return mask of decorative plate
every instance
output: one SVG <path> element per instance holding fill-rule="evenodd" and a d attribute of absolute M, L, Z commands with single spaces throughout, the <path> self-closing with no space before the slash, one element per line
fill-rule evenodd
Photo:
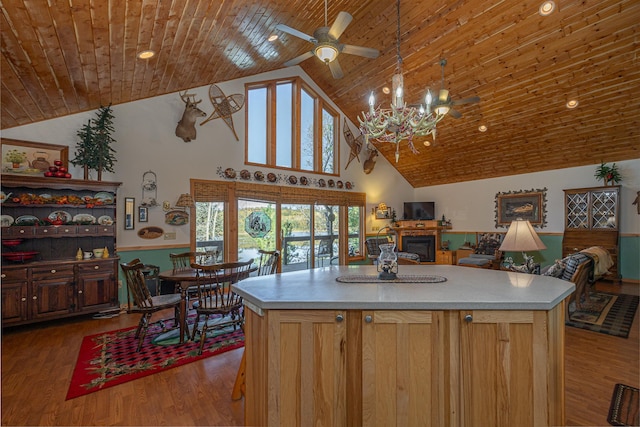
<path fill-rule="evenodd" d="M 275 174 L 273 173 L 268 173 L 267 178 L 268 181 L 271 182 L 276 182 L 277 178 Z"/>
<path fill-rule="evenodd" d="M 326 185 L 326 183 L 324 179 L 319 179 L 318 182 L 319 187 L 325 187 Z"/>
<path fill-rule="evenodd" d="M 353 186 L 351 182 L 349 181 L 348 180 L 345 184 L 346 189 L 348 189 L 349 190 L 353 188 Z"/>
<path fill-rule="evenodd" d="M 51 221 L 60 221 L 63 223 L 71 222 L 72 220 L 72 215 L 65 211 L 55 211 L 50 214 L 49 213 L 48 219 Z"/>
<path fill-rule="evenodd" d="M 113 220 L 110 216 L 106 215 L 102 215 L 104 216 L 100 216 L 97 221 L 99 225 L 111 225 L 113 224 Z"/>
<path fill-rule="evenodd" d="M 232 168 L 227 168 L 224 172 L 225 176 L 230 179 L 235 179 L 236 177 L 236 171 Z"/>
<path fill-rule="evenodd" d="M 173 210 L 165 213 L 165 223 L 172 225 L 183 225 L 187 224 L 189 219 L 189 215 L 184 211 L 177 210 Z"/>
<path fill-rule="evenodd" d="M 6 227 L 10 226 L 14 223 L 14 219 L 12 216 L 8 215 L 0 215 L 0 226 L 2 227 Z"/>
<path fill-rule="evenodd" d="M 3 191 L 1 191 L 0 194 L 0 203 L 3 203 L 8 199 L 9 195 L 8 195 Z"/>
<path fill-rule="evenodd" d="M 328 181 L 328 185 L 331 189 L 332 188 L 335 186 L 335 183 L 333 179 L 329 179 Z"/>
<path fill-rule="evenodd" d="M 100 192 L 96 194 L 95 194 L 94 198 L 97 200 L 102 202 L 102 204 L 113 204 L 114 202 L 114 197 L 111 193 L 105 192 Z"/>
<path fill-rule="evenodd" d="M 240 172 L 240 177 L 245 180 L 249 180 L 251 177 L 251 175 L 249 171 L 245 169 Z"/>
<path fill-rule="evenodd" d="M 89 214 L 78 214 L 73 217 L 72 221 L 76 223 L 87 224 L 92 224 L 96 223 L 96 218 L 93 216 Z"/>
<path fill-rule="evenodd" d="M 343 189 L 343 182 L 339 180 L 336 184 L 337 188 L 341 189 L 342 187 Z"/>
<path fill-rule="evenodd" d="M 293 176 L 295 175 L 290 175 L 288 179 L 289 183 L 294 185 L 297 184 L 297 177 Z"/>
<path fill-rule="evenodd" d="M 300 179 L 300 184 L 302 185 L 306 185 L 304 186 L 308 185 L 308 179 L 304 176 L 303 175 Z"/>
<path fill-rule="evenodd" d="M 153 239 L 161 237 L 164 233 L 164 232 L 163 228 L 151 226 L 153 227 L 145 227 L 138 231 L 138 235 L 140 238 L 149 239 Z"/>
<path fill-rule="evenodd" d="M 264 178 L 264 174 L 260 171 L 256 171 L 254 174 L 254 178 L 258 181 L 263 181 L 265 177 Z"/>
<path fill-rule="evenodd" d="M 40 253 L 36 251 L 22 251 L 20 252 L 12 252 L 2 253 L 2 256 L 11 261 L 18 261 L 23 262 L 31 259 L 38 254 Z"/>
<path fill-rule="evenodd" d="M 32 215 L 23 215 L 18 217 L 15 221 L 15 225 L 18 225 L 25 226 L 38 224 L 40 221 L 38 218 Z"/>

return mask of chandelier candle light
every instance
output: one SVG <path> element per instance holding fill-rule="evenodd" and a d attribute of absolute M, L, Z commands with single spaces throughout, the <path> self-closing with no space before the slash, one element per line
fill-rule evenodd
<path fill-rule="evenodd" d="M 413 136 L 425 136 L 431 134 L 435 142 L 436 132 L 436 124 L 443 119 L 449 110 L 448 105 L 442 105 L 438 102 L 432 112 L 433 98 L 430 90 L 426 91 L 425 104 L 420 104 L 419 108 L 407 105 L 404 100 L 404 83 L 402 71 L 402 59 L 400 53 L 400 0 L 397 0 L 397 67 L 392 79 L 392 102 L 389 109 L 374 108 L 375 104 L 375 98 L 372 92 L 369 98 L 369 112 L 362 112 L 362 118 L 358 117 L 361 132 L 365 135 L 365 140 L 368 144 L 369 139 L 374 139 L 381 142 L 390 142 L 396 144 L 395 159 L 398 163 L 399 155 L 399 146 L 401 141 L 406 139 L 411 152 L 417 155 L 418 151 L 413 144 Z M 448 98 L 448 92 L 443 88 L 439 94 L 439 100 L 445 102 Z M 441 64 L 443 68 L 446 61 L 442 60 Z M 426 147 L 431 143 L 425 142 Z"/>

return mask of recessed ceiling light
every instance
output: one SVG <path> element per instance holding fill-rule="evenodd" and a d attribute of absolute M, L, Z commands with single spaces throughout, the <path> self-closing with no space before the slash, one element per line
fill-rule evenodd
<path fill-rule="evenodd" d="M 151 50 L 146 50 L 141 52 L 136 56 L 141 59 L 149 59 L 155 56 L 155 52 Z"/>
<path fill-rule="evenodd" d="M 382 89 L 383 93 L 385 94 L 389 94 L 390 92 L 390 91 L 389 87 L 385 86 Z"/>
<path fill-rule="evenodd" d="M 550 0 L 546 0 L 548 1 L 543 2 L 539 8 L 539 14 L 543 16 L 547 16 L 551 14 L 555 9 L 556 6 L 554 1 Z"/>
<path fill-rule="evenodd" d="M 485 125 L 480 125 L 478 129 L 481 132 L 486 132 L 487 130 L 487 126 Z"/>
<path fill-rule="evenodd" d="M 566 107 L 570 109 L 576 108 L 577 107 L 579 103 L 578 100 L 572 99 L 573 100 L 569 100 L 566 104 Z"/>
<path fill-rule="evenodd" d="M 269 42 L 272 42 L 278 39 L 278 35 L 277 34 L 273 34 L 269 36 L 268 39 Z"/>

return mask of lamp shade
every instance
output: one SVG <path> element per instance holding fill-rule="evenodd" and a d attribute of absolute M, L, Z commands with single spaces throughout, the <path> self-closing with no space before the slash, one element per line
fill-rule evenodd
<path fill-rule="evenodd" d="M 194 207 L 195 203 L 192 197 L 189 193 L 185 193 L 181 194 L 175 206 L 178 207 L 182 207 L 189 208 Z"/>
<path fill-rule="evenodd" d="M 537 234 L 528 220 L 518 219 L 512 222 L 506 235 L 499 249 L 501 251 L 533 251 L 546 249 L 546 247 Z"/>

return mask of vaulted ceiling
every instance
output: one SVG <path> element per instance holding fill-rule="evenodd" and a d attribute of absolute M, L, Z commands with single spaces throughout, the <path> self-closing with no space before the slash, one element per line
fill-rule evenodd
<path fill-rule="evenodd" d="M 407 102 L 420 102 L 428 87 L 439 89 L 441 82 L 440 60 L 446 57 L 445 84 L 454 100 L 478 95 L 480 103 L 458 106 L 463 118 L 446 117 L 438 126 L 437 140 L 429 148 L 416 141 L 420 154 L 412 154 L 403 141 L 398 164 L 394 160 L 395 147 L 389 143 L 376 143 L 378 149 L 414 187 L 456 182 L 622 160 L 640 158 L 640 3 L 636 0 L 556 0 L 557 9 L 546 18 L 537 13 L 542 0 L 504 1 L 401 1 L 401 48 Z M 324 0 L 1 0 L 1 124 L 2 129 L 173 92 L 282 68 L 283 63 L 309 50 L 311 43 L 275 29 L 280 22 L 310 35 L 325 23 Z M 396 67 L 396 2 L 392 0 L 328 0 L 327 21 L 330 26 L 340 11 L 348 11 L 354 18 L 340 38 L 341 43 L 378 48 L 381 55 L 374 60 L 344 53 L 338 56 L 345 77 L 334 80 L 327 66 L 312 57 L 300 65 L 355 124 L 366 106 L 369 93 L 374 90 L 381 105 L 387 107 L 391 96 L 382 94 Z M 150 48 L 158 53 L 149 61 L 137 59 L 135 54 Z M 570 110 L 564 105 L 570 98 L 579 100 L 578 108 Z M 274 43 L 266 40 L 271 33 L 280 35 Z M 477 130 L 482 123 L 489 129 L 483 133 Z"/>

